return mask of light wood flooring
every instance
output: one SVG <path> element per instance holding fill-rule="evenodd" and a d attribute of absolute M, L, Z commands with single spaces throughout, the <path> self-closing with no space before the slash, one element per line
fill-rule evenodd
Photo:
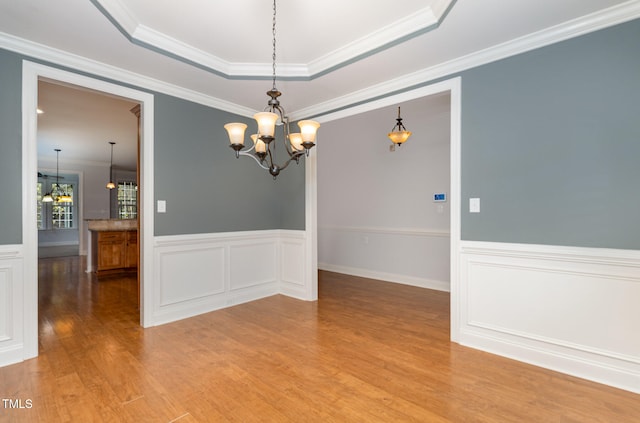
<path fill-rule="evenodd" d="M 79 256 L 39 260 L 40 357 L 0 369 L 0 397 L 32 404 L 31 408 L 7 409 L 0 403 L 0 422 L 9 422 L 443 422 L 640 422 L 640 396 L 464 347 L 449 342 L 449 297 L 447 293 L 325 272 L 319 272 L 319 302 L 303 302 L 283 296 L 275 296 L 169 324 L 143 330 L 138 323 L 135 276 L 100 278 L 84 273 L 84 262 Z"/>

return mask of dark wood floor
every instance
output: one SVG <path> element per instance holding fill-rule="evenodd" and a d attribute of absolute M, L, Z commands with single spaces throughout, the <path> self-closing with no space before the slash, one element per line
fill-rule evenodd
<path fill-rule="evenodd" d="M 449 294 L 320 271 L 319 302 L 302 302 L 280 295 L 145 330 L 139 327 L 134 276 L 96 280 L 94 276 L 85 274 L 80 257 L 40 260 L 40 357 L 0 369 L 0 397 L 31 402 L 32 408 L 10 409 L 0 407 L 0 422 L 29 422 L 327 422 L 640 422 L 640 396 L 449 343 Z"/>

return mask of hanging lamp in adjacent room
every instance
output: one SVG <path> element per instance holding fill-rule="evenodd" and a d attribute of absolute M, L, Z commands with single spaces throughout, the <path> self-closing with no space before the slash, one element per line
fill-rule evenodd
<path fill-rule="evenodd" d="M 116 187 L 114 182 L 113 181 L 113 147 L 116 143 L 111 141 L 109 143 L 111 146 L 110 172 L 109 181 L 106 185 L 106 188 L 110 190 L 114 189 Z"/>
<path fill-rule="evenodd" d="M 62 149 L 54 149 L 56 152 L 56 185 L 52 191 L 51 196 L 55 202 L 60 203 L 69 203 L 73 201 L 71 195 L 67 194 L 66 190 L 61 190 L 59 182 L 59 154 Z"/>
<path fill-rule="evenodd" d="M 402 122 L 400 111 L 400 107 L 398 107 L 398 116 L 396 119 L 396 125 L 393 127 L 392 132 L 388 133 L 388 136 L 392 143 L 398 146 L 400 146 L 409 139 L 412 133 L 405 128 Z"/>

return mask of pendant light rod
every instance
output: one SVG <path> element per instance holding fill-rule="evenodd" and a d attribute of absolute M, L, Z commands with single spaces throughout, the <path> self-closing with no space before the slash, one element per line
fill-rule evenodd
<path fill-rule="evenodd" d="M 109 143 L 111 146 L 110 172 L 109 181 L 106 185 L 106 188 L 110 190 L 115 188 L 115 184 L 113 181 L 113 146 L 117 143 L 110 141 L 109 140 Z"/>
<path fill-rule="evenodd" d="M 59 188 L 59 152 L 62 150 L 57 148 L 53 150 L 56 151 L 56 189 L 53 191 L 57 191 Z"/>

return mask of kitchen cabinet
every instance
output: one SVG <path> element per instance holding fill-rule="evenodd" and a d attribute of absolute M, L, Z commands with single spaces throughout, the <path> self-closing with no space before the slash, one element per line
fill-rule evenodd
<path fill-rule="evenodd" d="M 94 245 L 92 246 L 93 260 L 96 266 L 95 270 L 97 274 L 104 273 L 112 273 L 132 270 L 136 270 L 138 265 L 138 254 L 137 231 L 133 230 L 121 231 L 109 230 L 111 231 L 94 231 L 96 235 L 92 237 Z"/>

